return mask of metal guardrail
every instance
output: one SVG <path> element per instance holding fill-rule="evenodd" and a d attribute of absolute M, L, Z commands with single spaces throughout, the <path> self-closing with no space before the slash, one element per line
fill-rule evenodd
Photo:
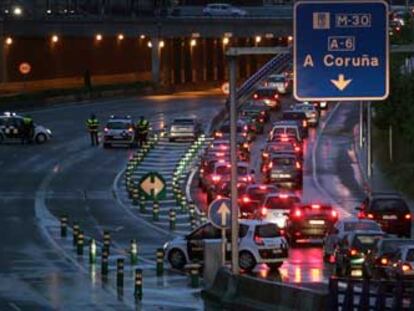
<path fill-rule="evenodd" d="M 333 311 L 340 310 L 367 310 L 383 311 L 390 310 L 394 311 L 401 310 L 414 310 L 414 281 L 398 280 L 389 281 L 387 280 L 380 280 L 358 279 L 331 277 L 329 283 L 329 310 Z"/>

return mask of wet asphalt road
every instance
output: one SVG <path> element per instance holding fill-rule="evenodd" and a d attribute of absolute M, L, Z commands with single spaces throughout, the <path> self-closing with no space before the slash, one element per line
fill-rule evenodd
<path fill-rule="evenodd" d="M 130 114 L 133 118 L 144 114 L 157 127 L 168 122 L 171 118 L 185 114 L 195 114 L 207 125 L 214 114 L 221 108 L 223 99 L 208 92 L 177 96 L 164 96 L 108 100 L 103 102 L 78 105 L 70 105 L 31 112 L 36 122 L 50 128 L 54 135 L 53 141 L 41 146 L 4 145 L 0 150 L 0 226 L 1 230 L 0 275 L 0 309 L 20 310 L 29 309 L 47 310 L 60 308 L 71 309 L 89 308 L 100 309 L 126 309 L 135 307 L 130 298 L 132 284 L 127 283 L 128 290 L 121 297 L 115 292 L 113 273 L 107 283 L 102 282 L 98 271 L 89 271 L 87 263 L 74 256 L 70 238 L 63 240 L 59 238 L 56 217 L 67 213 L 72 221 L 77 221 L 87 236 L 102 240 L 102 230 L 111 230 L 115 256 L 125 256 L 130 239 L 137 238 L 140 249 L 140 266 L 148 271 L 144 309 L 202 309 L 198 292 L 187 289 L 185 276 L 169 272 L 164 278 L 156 279 L 153 272 L 155 249 L 172 237 L 167 233 L 156 229 L 144 222 L 133 218 L 118 205 L 112 194 L 114 179 L 124 167 L 131 150 L 91 148 L 84 127 L 84 121 L 93 110 L 102 121 L 112 114 Z M 311 131 L 306 147 L 304 191 L 303 198 L 309 201 L 327 201 L 342 209 L 342 214 L 353 213 L 353 208 L 363 197 L 361 178 L 358 171 L 353 147 L 354 141 L 353 130 L 358 120 L 358 107 L 353 104 L 342 104 L 335 108 L 333 104 L 329 113 L 325 113 L 318 129 Z M 330 268 L 323 265 L 321 245 L 311 245 L 304 248 L 292 249 L 289 260 L 276 275 L 269 275 L 264 267 L 258 267 L 256 275 L 270 279 L 305 284 L 326 283 Z M 257 141 L 252 161 L 254 165 L 264 141 L 263 137 Z M 286 106 L 292 99 L 284 98 Z M 132 272 L 127 268 L 127 273 L 131 279 Z"/>
<path fill-rule="evenodd" d="M 197 115 L 206 126 L 212 116 L 221 108 L 223 101 L 214 91 L 170 96 L 162 96 L 108 100 L 94 103 L 69 105 L 30 112 L 36 123 L 44 125 L 52 130 L 54 136 L 52 141 L 44 145 L 2 145 L 0 149 L 0 237 L 0 309 L 22 310 L 75 309 L 126 309 L 134 307 L 126 292 L 123 299 L 116 295 L 112 278 L 105 285 L 95 274 L 100 272 L 90 272 L 87 265 L 74 256 L 69 237 L 62 242 L 59 237 L 56 218 L 63 214 L 69 215 L 70 222 L 77 221 L 86 236 L 102 240 L 102 230 L 111 230 L 114 253 L 124 255 L 130 239 L 135 238 L 140 242 L 140 263 L 144 269 L 148 266 L 148 281 L 143 285 L 148 285 L 146 305 L 147 310 L 165 307 L 173 309 L 199 308 L 196 302 L 200 297 L 194 297 L 194 301 L 187 299 L 185 289 L 181 290 L 182 300 L 173 288 L 186 287 L 180 275 L 169 275 L 155 281 L 151 273 L 155 257 L 153 250 L 162 245 L 170 237 L 132 218 L 118 206 L 112 195 L 112 187 L 115 177 L 124 167 L 131 150 L 94 148 L 90 146 L 84 123 L 91 112 L 96 113 L 102 124 L 111 114 L 130 115 L 134 118 L 144 115 L 151 120 L 154 127 L 158 127 L 169 122 L 174 116 Z M 163 288 L 169 288 L 170 295 L 164 290 L 164 299 L 159 300 Z M 195 293 L 188 291 L 188 297 L 193 297 Z M 127 269 L 126 274 L 133 272 Z"/>

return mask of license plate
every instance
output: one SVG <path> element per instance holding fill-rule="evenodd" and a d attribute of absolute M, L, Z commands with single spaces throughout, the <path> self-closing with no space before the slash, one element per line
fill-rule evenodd
<path fill-rule="evenodd" d="M 381 218 L 388 220 L 396 220 L 397 218 L 397 216 L 395 215 L 385 215 Z"/>
<path fill-rule="evenodd" d="M 360 269 L 356 270 L 351 270 L 351 276 L 354 277 L 362 277 L 362 270 L 358 270 Z"/>
<path fill-rule="evenodd" d="M 325 223 L 325 221 L 323 220 L 311 220 L 308 222 L 312 225 L 324 225 Z"/>
<path fill-rule="evenodd" d="M 281 254 L 282 252 L 282 250 L 278 249 L 274 249 L 273 252 L 273 254 Z"/>

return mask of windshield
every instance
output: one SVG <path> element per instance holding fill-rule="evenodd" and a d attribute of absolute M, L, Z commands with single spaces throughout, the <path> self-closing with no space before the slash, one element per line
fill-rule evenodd
<path fill-rule="evenodd" d="M 295 160 L 292 158 L 273 158 L 272 161 L 273 165 L 282 166 L 291 166 L 295 165 Z"/>
<path fill-rule="evenodd" d="M 376 242 L 383 237 L 381 236 L 383 235 L 364 235 L 360 234 L 362 235 L 356 235 L 353 242 L 354 245 L 352 245 L 360 250 L 366 250 L 370 249 L 375 246 Z"/>
<path fill-rule="evenodd" d="M 408 208 L 405 202 L 401 199 L 377 199 L 372 201 L 371 210 L 374 212 L 393 212 L 404 213 L 408 211 Z"/>
<path fill-rule="evenodd" d="M 128 129 L 131 125 L 125 122 L 110 122 L 107 124 L 107 128 L 110 129 Z"/>
<path fill-rule="evenodd" d="M 255 232 L 255 236 L 257 236 L 263 238 L 273 238 L 278 237 L 280 236 L 280 232 L 279 227 L 275 224 L 266 224 L 264 225 L 260 225 L 256 226 Z"/>

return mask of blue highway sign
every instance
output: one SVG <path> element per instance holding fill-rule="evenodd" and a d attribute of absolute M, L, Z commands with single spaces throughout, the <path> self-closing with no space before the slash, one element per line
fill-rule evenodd
<path fill-rule="evenodd" d="M 387 3 L 383 1 L 363 1 L 310 1 L 296 2 L 294 10 L 294 95 L 297 100 L 303 101 L 356 100 L 384 100 L 389 94 L 388 7 Z"/>
<path fill-rule="evenodd" d="M 227 198 L 222 198 L 224 199 L 217 199 L 212 202 L 209 206 L 208 211 L 208 218 L 214 226 L 219 227 L 217 228 L 225 229 L 230 228 L 231 224 L 231 200 Z"/>

